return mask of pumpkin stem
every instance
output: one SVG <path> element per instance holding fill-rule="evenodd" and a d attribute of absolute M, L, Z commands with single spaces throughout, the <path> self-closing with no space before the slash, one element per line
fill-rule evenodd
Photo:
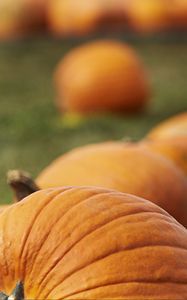
<path fill-rule="evenodd" d="M 23 171 L 17 170 L 12 170 L 7 172 L 7 182 L 12 189 L 16 197 L 15 201 L 18 202 L 22 200 L 22 199 L 39 190 L 39 188 L 31 177 L 29 173 Z"/>
<path fill-rule="evenodd" d="M 15 288 L 11 294 L 10 296 L 9 296 L 2 292 L 0 292 L 0 300 L 24 300 L 24 287 L 22 282 L 21 281 L 17 283 Z"/>

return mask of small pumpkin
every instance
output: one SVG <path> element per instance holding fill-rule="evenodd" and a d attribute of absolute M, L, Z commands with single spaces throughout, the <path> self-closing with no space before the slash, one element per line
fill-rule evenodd
<path fill-rule="evenodd" d="M 7 295 L 11 295 L 9 299 L 21 300 L 26 299 L 118 299 L 135 299 L 139 300 L 146 299 L 164 299 L 171 300 L 186 299 L 187 293 L 187 230 L 162 209 L 150 202 L 132 195 L 120 193 L 115 191 L 93 187 L 63 187 L 39 191 L 26 198 L 21 202 L 13 205 L 0 215 L 0 281 L 1 299 L 8 299 Z M 12 292 L 16 285 L 16 289 Z"/>
<path fill-rule="evenodd" d="M 146 105 L 149 99 L 150 92 L 149 81 L 145 72 L 144 67 L 136 53 L 132 48 L 121 42 L 109 40 L 100 40 L 85 44 L 74 49 L 67 54 L 58 65 L 55 74 L 54 79 L 56 94 L 56 102 L 61 112 L 65 111 L 78 113 L 109 112 L 134 112 L 143 109 Z"/>
<path fill-rule="evenodd" d="M 147 139 L 154 140 L 170 138 L 181 137 L 187 138 L 187 112 L 183 112 L 168 119 L 160 123 L 149 132 L 146 137 Z"/>
<path fill-rule="evenodd" d="M 36 180 L 38 186 L 44 188 L 71 185 L 85 185 L 98 186 L 115 189 L 124 192 L 130 193 L 151 200 L 163 208 L 176 218 L 180 222 L 187 227 L 187 179 L 181 170 L 171 162 L 160 155 L 154 153 L 146 149 L 140 145 L 120 142 L 106 142 L 101 144 L 89 145 L 75 149 L 63 155 L 53 162 L 45 169 L 41 172 Z"/>

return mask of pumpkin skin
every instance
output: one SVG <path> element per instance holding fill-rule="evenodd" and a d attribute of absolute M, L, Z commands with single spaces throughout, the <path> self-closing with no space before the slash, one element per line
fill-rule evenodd
<path fill-rule="evenodd" d="M 183 113 L 176 115 L 162 122 L 155 127 L 150 131 L 146 137 L 147 139 L 154 140 L 158 140 L 169 138 L 182 137 L 186 138 L 187 136 L 187 112 L 183 112 Z"/>
<path fill-rule="evenodd" d="M 0 205 L 0 214 L 8 207 L 10 206 L 5 204 L 4 205 Z"/>
<path fill-rule="evenodd" d="M 9 295 L 16 283 L 22 279 L 25 292 L 25 299 L 125 299 L 150 300 L 154 299 L 185 300 L 187 295 L 187 230 L 162 209 L 150 202 L 132 195 L 120 193 L 115 191 L 92 187 L 64 187 L 39 191 L 26 198 L 21 202 L 11 206 L 0 217 L 0 290 Z"/>
<path fill-rule="evenodd" d="M 130 0 L 130 4 L 128 7 L 128 12 L 129 22 L 133 29 L 134 28 L 137 32 L 147 33 L 161 31 L 168 29 L 170 24 L 170 20 L 167 1 L 163 0 L 132 0 L 131 2 Z"/>
<path fill-rule="evenodd" d="M 186 137 L 182 137 L 177 137 L 169 138 L 158 140 L 146 140 L 141 143 L 143 145 L 150 150 L 165 156 L 166 157 L 170 159 L 183 170 L 186 175 L 187 175 L 187 135 Z"/>
<path fill-rule="evenodd" d="M 46 0 L 1 0 L 0 3 L 0 39 L 6 40 L 7 39 L 14 39 L 26 36 L 27 34 L 44 26 L 45 20 L 45 10 Z"/>
<path fill-rule="evenodd" d="M 171 20 L 172 27 L 175 28 L 187 28 L 187 1 L 185 0 L 171 0 L 173 1 L 169 1 L 169 8 Z"/>
<path fill-rule="evenodd" d="M 107 112 L 134 112 L 143 109 L 147 103 L 150 93 L 148 80 L 144 68 L 136 54 L 130 47 L 123 43 L 110 40 L 99 40 L 84 45 L 74 49 L 66 55 L 57 67 L 54 78 L 55 87 L 57 95 L 56 104 L 62 112 L 66 111 L 80 113 Z"/>
<path fill-rule="evenodd" d="M 89 1 L 83 0 L 78 2 L 74 0 L 50 0 L 48 3 L 47 14 L 48 26 L 51 32 L 57 36 L 72 35 L 84 35 L 96 30 L 98 22 L 102 16 L 102 12 L 98 1 Z"/>
<path fill-rule="evenodd" d="M 154 202 L 163 208 L 176 218 L 181 223 L 187 227 L 187 181 L 185 176 L 182 171 L 171 162 L 163 157 L 148 150 L 141 146 L 119 142 L 108 142 L 104 143 L 81 147 L 61 156 L 40 173 L 36 181 L 39 187 L 44 188 L 71 185 L 89 185 L 110 188 L 142 197 Z"/>

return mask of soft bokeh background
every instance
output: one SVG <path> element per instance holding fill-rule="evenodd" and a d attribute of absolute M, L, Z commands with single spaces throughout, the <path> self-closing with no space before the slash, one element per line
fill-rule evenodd
<path fill-rule="evenodd" d="M 10 202 L 12 195 L 6 183 L 6 174 L 9 169 L 23 169 L 29 171 L 34 177 L 57 156 L 77 146 L 107 140 L 121 139 L 125 136 L 134 140 L 142 138 L 151 127 L 167 117 L 183 111 L 187 109 L 187 33 L 160 33 L 141 36 L 133 33 L 111 33 L 75 38 L 64 38 L 58 39 L 44 35 L 13 41 L 0 42 L 0 203 Z M 107 115 L 103 116 L 85 117 L 79 121 L 67 120 L 58 113 L 53 100 L 55 96 L 52 81 L 53 72 L 58 62 L 71 48 L 87 41 L 102 37 L 109 38 L 115 38 L 127 42 L 135 48 L 148 70 L 152 87 L 152 96 L 150 104 L 146 111 L 140 115 L 128 116 Z"/>

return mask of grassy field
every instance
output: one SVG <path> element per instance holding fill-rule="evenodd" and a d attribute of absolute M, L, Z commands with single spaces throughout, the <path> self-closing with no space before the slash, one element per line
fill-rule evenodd
<path fill-rule="evenodd" d="M 81 41 L 54 41 L 46 38 L 12 43 L 0 44 L 0 168 L 0 203 L 10 202 L 12 196 L 6 183 L 6 172 L 10 169 L 16 168 L 28 170 L 34 177 L 55 157 L 76 146 L 112 139 L 118 139 L 128 136 L 136 140 L 141 138 L 156 123 L 169 116 L 187 109 L 187 40 L 174 39 L 139 40 L 128 38 L 129 43 L 134 46 L 144 62 L 148 70 L 153 91 L 151 101 L 147 111 L 140 115 L 128 117 L 122 116 L 99 116 L 85 119 L 73 127 L 59 115 L 53 102 L 54 96 L 52 81 L 52 76 L 55 66 L 61 57 L 71 48 Z"/>

